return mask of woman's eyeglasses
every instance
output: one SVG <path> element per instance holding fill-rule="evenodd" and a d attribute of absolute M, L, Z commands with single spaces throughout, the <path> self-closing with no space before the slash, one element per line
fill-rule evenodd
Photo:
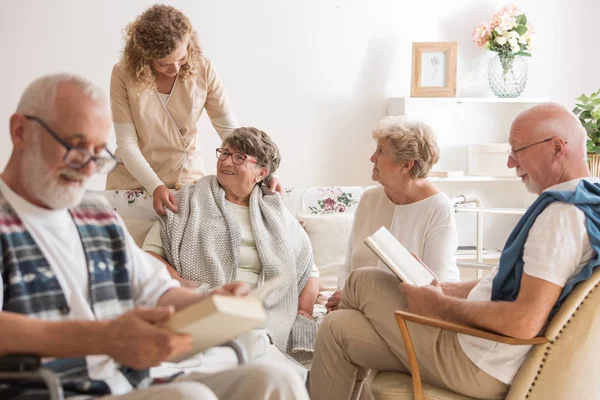
<path fill-rule="evenodd" d="M 240 165 L 244 163 L 244 161 L 248 160 L 254 163 L 258 164 L 258 161 L 250 156 L 240 152 L 231 152 L 224 148 L 216 148 L 216 156 L 220 161 L 225 161 L 230 155 L 234 164 Z"/>

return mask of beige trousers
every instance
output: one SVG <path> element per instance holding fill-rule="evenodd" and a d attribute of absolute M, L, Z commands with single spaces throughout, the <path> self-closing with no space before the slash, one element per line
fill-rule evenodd
<path fill-rule="evenodd" d="M 362 268 L 354 271 L 346 281 L 340 309 L 327 315 L 320 327 L 316 342 L 314 358 L 311 371 L 310 391 L 312 400 L 339 399 L 349 399 L 356 394 L 370 369 L 381 371 L 396 371 L 409 373 L 409 364 L 406 350 L 393 314 L 395 310 L 406 309 L 406 303 L 398 288 L 399 282 L 391 273 L 377 268 Z M 468 396 L 484 399 L 503 399 L 508 390 L 508 386 L 479 369 L 462 351 L 455 333 L 425 326 L 409 323 L 408 327 L 418 360 L 423 381 Z"/>
<path fill-rule="evenodd" d="M 304 384 L 297 373 L 287 365 L 279 364 L 272 365 L 247 365 L 216 373 L 192 373 L 177 379 L 173 383 L 153 386 L 149 388 L 133 391 L 128 394 L 102 397 L 101 400 L 162 400 L 166 399 L 173 400 L 213 400 L 217 399 L 232 400 L 308 400 L 309 398 Z"/>

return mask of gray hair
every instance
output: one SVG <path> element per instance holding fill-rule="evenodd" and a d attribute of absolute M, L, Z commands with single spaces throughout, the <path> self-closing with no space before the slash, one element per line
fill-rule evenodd
<path fill-rule="evenodd" d="M 271 176 L 279 166 L 281 158 L 278 147 L 265 132 L 253 127 L 241 127 L 233 130 L 231 134 L 227 135 L 223 140 L 223 146 L 228 145 L 237 150 L 256 158 L 259 164 L 267 168 L 269 172 L 262 181 L 268 183 Z"/>
<path fill-rule="evenodd" d="M 403 116 L 389 116 L 378 122 L 372 133 L 374 139 L 390 138 L 394 162 L 398 164 L 407 161 L 415 161 L 411 173 L 413 179 L 426 178 L 432 167 L 439 161 L 440 153 L 432 128 L 421 121 L 411 120 Z"/>
<path fill-rule="evenodd" d="M 64 83 L 73 85 L 80 89 L 88 98 L 110 111 L 109 101 L 103 91 L 95 84 L 87 79 L 77 75 L 65 73 L 45 75 L 30 83 L 24 91 L 18 104 L 16 112 L 20 114 L 30 114 L 50 116 L 55 113 L 55 103 L 58 87 Z"/>

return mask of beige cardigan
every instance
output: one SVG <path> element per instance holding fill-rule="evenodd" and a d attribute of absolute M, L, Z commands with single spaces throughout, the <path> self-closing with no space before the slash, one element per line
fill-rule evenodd
<path fill-rule="evenodd" d="M 115 130 L 120 126 L 135 127 L 140 151 L 157 176 L 167 187 L 172 188 L 177 182 L 198 179 L 204 175 L 204 164 L 197 145 L 197 123 L 204 109 L 213 121 L 231 114 L 229 103 L 221 80 L 216 70 L 208 58 L 202 56 L 201 71 L 195 79 L 184 80 L 180 79 L 176 81 L 166 105 L 161 101 L 155 88 L 148 88 L 139 93 L 139 88 L 126 76 L 119 63 L 112 70 L 110 95 Z M 131 174 L 125 165 L 120 165 L 108 175 L 107 190 L 126 189 L 141 189 L 143 185 Z M 222 138 L 228 130 L 219 130 L 219 134 Z M 115 153 L 119 158 L 119 147 Z"/>

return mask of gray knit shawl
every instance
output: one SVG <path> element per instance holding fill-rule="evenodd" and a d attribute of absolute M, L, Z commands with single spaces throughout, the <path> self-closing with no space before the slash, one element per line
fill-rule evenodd
<path fill-rule="evenodd" d="M 295 358 L 306 359 L 308 354 L 312 352 L 317 327 L 315 322 L 297 315 L 298 298 L 308 279 L 313 263 L 313 252 L 308 236 L 294 217 L 284 206 L 279 195 L 269 195 L 257 184 L 251 194 L 249 202 L 250 220 L 262 269 L 259 278 L 259 285 L 279 275 L 285 275 L 288 279 L 266 299 L 267 322 L 266 327 L 276 346 L 283 352 L 287 352 Z M 241 238 L 240 228 L 227 206 L 224 192 L 215 175 L 204 177 L 195 183 L 183 186 L 176 194 L 179 212 L 175 213 L 168 211 L 162 219 L 161 236 L 167 260 L 184 279 L 208 284 L 213 288 L 236 280 Z"/>

